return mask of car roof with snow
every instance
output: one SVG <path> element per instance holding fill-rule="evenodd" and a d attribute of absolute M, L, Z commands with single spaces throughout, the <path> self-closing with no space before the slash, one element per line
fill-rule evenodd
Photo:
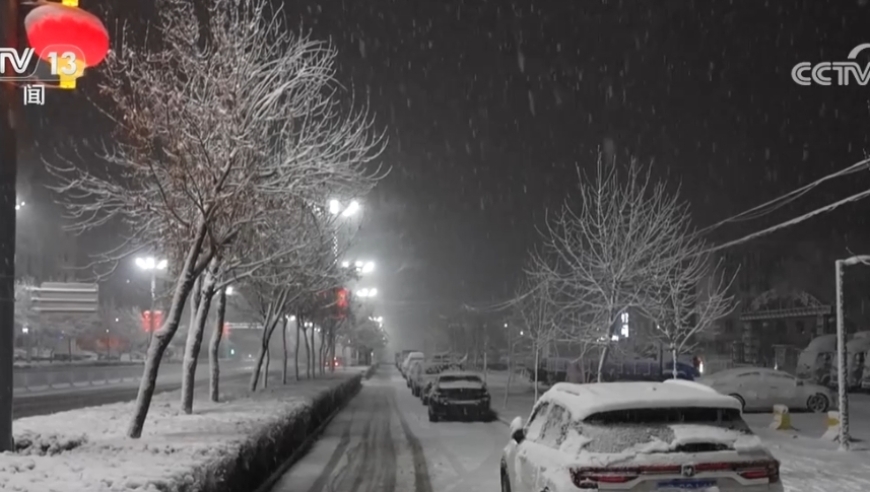
<path fill-rule="evenodd" d="M 610 383 L 576 384 L 570 383 L 557 383 L 541 397 L 540 402 L 546 401 L 559 404 L 569 411 L 574 419 L 582 421 L 595 414 L 605 412 L 638 409 L 669 408 L 726 408 L 741 411 L 741 405 L 735 398 L 706 390 L 692 385 L 657 382 L 616 382 Z"/>
<path fill-rule="evenodd" d="M 747 366 L 747 367 L 734 368 L 717 372 L 710 375 L 703 379 L 714 380 L 719 380 L 735 378 L 741 375 L 750 373 L 767 374 L 775 374 L 795 377 L 787 372 L 771 368 Z"/>
<path fill-rule="evenodd" d="M 482 380 L 481 376 L 477 373 L 469 371 L 461 371 L 451 370 L 449 371 L 445 371 L 439 374 L 439 380 L 444 377 L 473 377 Z"/>

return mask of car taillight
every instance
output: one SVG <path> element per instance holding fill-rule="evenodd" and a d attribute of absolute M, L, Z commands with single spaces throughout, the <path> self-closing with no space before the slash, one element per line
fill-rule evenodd
<path fill-rule="evenodd" d="M 609 468 L 580 468 L 571 470 L 573 484 L 581 489 L 597 489 L 600 483 L 616 484 L 627 483 L 643 475 L 680 474 L 681 466 L 673 465 L 659 466 L 631 467 L 619 468 L 615 467 Z"/>
<path fill-rule="evenodd" d="M 775 483 L 779 482 L 779 462 L 775 460 L 762 460 L 764 461 L 742 462 L 730 462 L 702 463 L 695 466 L 695 472 L 716 471 L 734 471 L 743 478 L 749 480 L 768 479 L 769 483 Z"/>
<path fill-rule="evenodd" d="M 779 462 L 775 460 L 743 464 L 738 467 L 737 471 L 742 478 L 749 480 L 763 479 L 767 478 L 770 483 L 778 483 L 780 478 L 779 473 Z"/>
<path fill-rule="evenodd" d="M 617 484 L 626 483 L 636 479 L 640 476 L 682 474 L 682 465 L 665 465 L 663 466 L 656 466 L 596 468 L 579 468 L 571 470 L 573 484 L 581 489 L 597 489 L 599 483 Z M 779 462 L 775 460 L 766 460 L 753 462 L 732 462 L 702 463 L 693 465 L 694 473 L 724 471 L 734 471 L 746 480 L 768 479 L 769 483 L 779 483 Z"/>

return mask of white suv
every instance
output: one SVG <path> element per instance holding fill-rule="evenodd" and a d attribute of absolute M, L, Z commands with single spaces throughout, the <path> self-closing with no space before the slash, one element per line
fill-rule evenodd
<path fill-rule="evenodd" d="M 782 492 L 778 462 L 750 430 L 742 418 L 740 402 L 730 396 L 722 395 L 700 385 L 647 382 L 580 384 L 558 383 L 545 393 L 536 404 L 527 424 L 519 416 L 511 423 L 511 440 L 504 450 L 501 465 L 501 488 L 503 492 L 575 492 L 579 490 L 599 490 L 681 492 L 686 490 L 728 492 Z"/>

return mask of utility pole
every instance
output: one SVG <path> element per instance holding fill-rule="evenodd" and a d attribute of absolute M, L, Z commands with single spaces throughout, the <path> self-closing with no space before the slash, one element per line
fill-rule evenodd
<path fill-rule="evenodd" d="M 13 388 L 14 330 L 14 294 L 16 226 L 16 215 L 17 145 L 15 129 L 17 114 L 17 91 L 13 82 L 0 83 L 0 148 L 0 452 L 13 450 L 12 426 Z M 18 49 L 18 0 L 5 0 L 1 9 L 0 25 L 3 47 Z"/>

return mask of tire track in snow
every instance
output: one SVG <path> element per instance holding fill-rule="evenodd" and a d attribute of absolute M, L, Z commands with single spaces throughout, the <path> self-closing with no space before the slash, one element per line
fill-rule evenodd
<path fill-rule="evenodd" d="M 415 475 L 415 492 L 433 492 L 425 456 L 419 439 L 415 436 L 400 410 L 394 398 L 392 402 L 393 409 L 398 416 L 402 428 L 412 452 Z"/>
<path fill-rule="evenodd" d="M 352 425 L 353 425 L 353 416 L 355 416 L 355 410 L 351 410 L 352 416 L 350 421 L 342 434 L 341 439 L 338 445 L 324 468 L 313 485 L 308 492 L 322 492 L 331 479 L 336 473 L 337 466 L 344 456 L 350 442 Z"/>

